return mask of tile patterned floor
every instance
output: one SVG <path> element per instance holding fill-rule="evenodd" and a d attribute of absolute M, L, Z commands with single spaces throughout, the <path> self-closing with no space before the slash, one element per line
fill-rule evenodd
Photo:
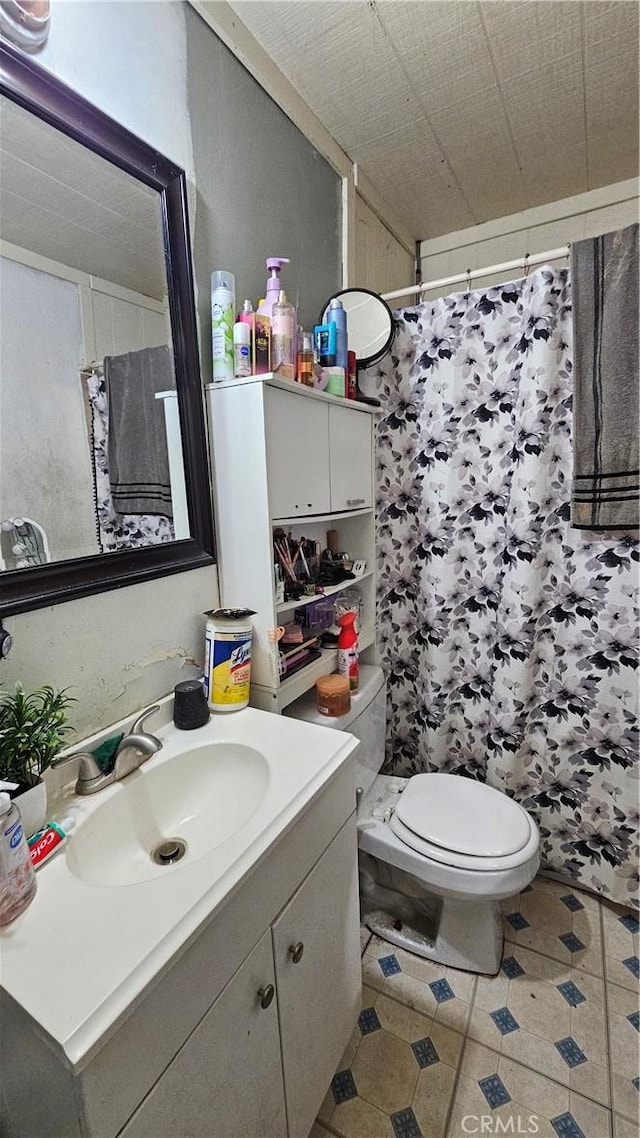
<path fill-rule="evenodd" d="M 475 976 L 416 957 L 362 930 L 363 964 L 363 1003 L 359 1021 L 321 1109 L 310 1138 L 464 1138 L 468 1135 L 538 1135 L 547 1138 L 640 1138 L 638 1123 L 640 1100 L 639 922 L 635 913 L 541 877 L 519 896 L 503 902 L 505 943 L 502 967 L 497 977 Z"/>

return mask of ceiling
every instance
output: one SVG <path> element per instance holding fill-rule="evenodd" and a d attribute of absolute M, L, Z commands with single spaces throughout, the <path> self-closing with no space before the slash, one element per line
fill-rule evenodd
<path fill-rule="evenodd" d="M 167 293 L 160 202 L 158 193 L 3 96 L 0 100 L 0 224 L 3 240 L 55 261 L 162 301 Z"/>
<path fill-rule="evenodd" d="M 494 0 L 476 3 L 468 0 L 249 0 L 231 0 L 234 11 L 354 162 L 417 238 L 432 237 L 638 175 L 638 6 L 635 0 Z"/>

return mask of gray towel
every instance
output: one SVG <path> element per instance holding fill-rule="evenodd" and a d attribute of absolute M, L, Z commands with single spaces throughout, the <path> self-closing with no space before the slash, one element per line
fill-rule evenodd
<path fill-rule="evenodd" d="M 163 402 L 155 399 L 155 393 L 175 388 L 172 355 L 166 345 L 104 358 L 104 371 L 108 404 L 108 455 L 109 477 L 114 508 L 120 514 L 154 514 L 172 518 L 171 490 Z"/>
<path fill-rule="evenodd" d="M 573 527 L 594 530 L 625 530 L 639 527 L 639 476 L 640 462 L 638 420 L 639 416 L 638 285 L 638 223 L 627 228 L 573 244 L 571 261 L 574 349 L 574 464 L 571 518 Z"/>

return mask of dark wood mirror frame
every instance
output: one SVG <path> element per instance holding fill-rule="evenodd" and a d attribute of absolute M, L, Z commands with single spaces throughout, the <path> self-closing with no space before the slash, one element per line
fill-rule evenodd
<path fill-rule="evenodd" d="M 182 170 L 4 40 L 0 45 L 0 90 L 4 95 L 158 192 L 164 238 L 170 315 L 191 538 L 140 549 L 101 554 L 45 564 L 32 568 L 0 572 L 0 616 L 7 616 L 214 563 L 214 536 L 202 390 L 199 365 L 185 177 Z"/>

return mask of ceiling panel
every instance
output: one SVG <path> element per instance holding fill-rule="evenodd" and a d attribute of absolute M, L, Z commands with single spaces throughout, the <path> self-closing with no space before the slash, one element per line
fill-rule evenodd
<path fill-rule="evenodd" d="M 638 174 L 638 4 L 633 0 L 371 0 L 286 0 L 233 0 L 231 5 L 336 139 L 418 238 L 430 237 Z"/>

